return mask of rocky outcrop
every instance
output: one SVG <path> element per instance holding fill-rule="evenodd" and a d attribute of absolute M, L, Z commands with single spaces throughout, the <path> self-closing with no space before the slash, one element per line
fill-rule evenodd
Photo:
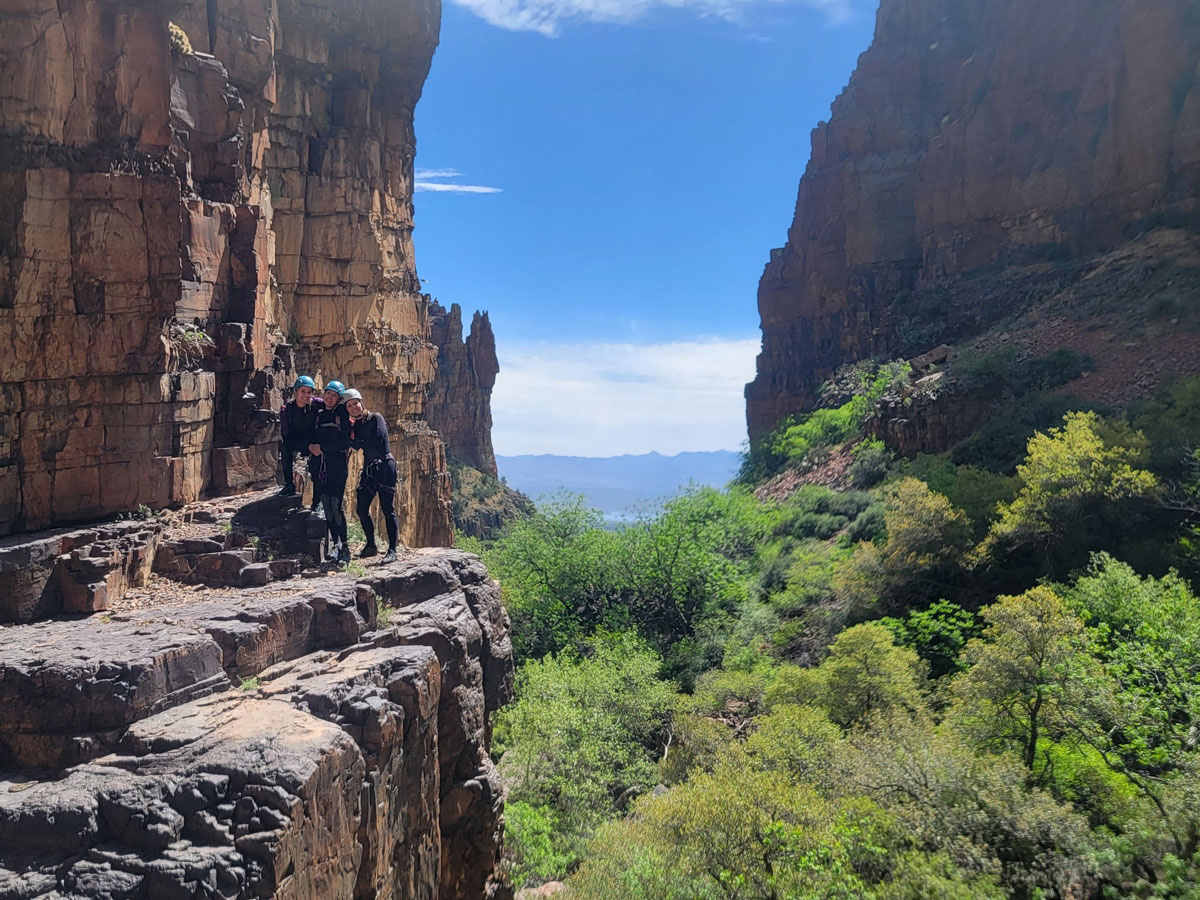
<path fill-rule="evenodd" d="M 451 460 L 450 467 L 454 522 L 457 533 L 484 540 L 494 540 L 508 523 L 534 513 L 535 505 L 526 495 L 513 489 L 504 481 L 474 468 Z"/>
<path fill-rule="evenodd" d="M 426 407 L 426 419 L 443 439 L 452 460 L 467 465 L 493 477 L 497 477 L 497 467 L 491 439 L 491 395 L 499 369 L 494 336 L 487 313 L 477 311 L 473 317 L 469 333 L 464 342 L 461 307 L 454 303 L 448 312 L 436 303 L 431 308 L 433 342 L 438 348 L 438 375 L 431 385 Z"/>
<path fill-rule="evenodd" d="M 972 334 L 1086 277 L 1082 265 L 1090 254 L 1119 247 L 1135 233 L 1166 224 L 1197 230 L 1200 170 L 1200 7 L 1189 0 L 1167 0 L 1149 5 L 1132 0 L 1037 2 L 1033 0 L 881 0 L 874 41 L 832 108 L 832 116 L 813 131 L 811 159 L 800 185 L 795 214 L 785 247 L 772 251 L 758 290 L 763 339 L 756 380 L 746 387 L 750 438 L 759 439 L 786 416 L 813 407 L 818 387 L 841 363 L 871 357 L 913 356 L 946 339 Z"/>
<path fill-rule="evenodd" d="M 297 370 L 356 384 L 389 419 L 404 484 L 400 493 L 402 540 L 415 545 L 447 544 L 453 537 L 443 444 L 422 419 L 427 390 L 437 371 L 437 350 L 430 341 L 430 303 L 419 290 L 412 248 L 413 112 L 439 36 L 438 0 L 329 2 L 294 0 L 0 0 L 0 342 L 7 349 L 0 370 L 0 534 L 99 517 L 115 511 L 184 504 L 208 492 L 227 493 L 274 480 L 277 452 L 276 412 Z M 182 29 L 196 53 L 172 48 L 167 21 Z"/>
<path fill-rule="evenodd" d="M 490 714 L 512 695 L 512 651 L 498 587 L 475 557 L 453 550 L 425 550 L 359 578 L 328 576 L 305 588 L 230 591 L 213 600 L 168 601 L 79 618 L 0 628 L 0 632 L 0 897 L 262 897 L 367 900 L 466 900 L 512 896 L 498 876 L 503 792 L 488 752 Z"/>

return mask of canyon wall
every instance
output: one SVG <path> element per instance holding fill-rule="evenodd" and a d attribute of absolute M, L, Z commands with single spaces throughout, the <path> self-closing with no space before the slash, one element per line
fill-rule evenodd
<path fill-rule="evenodd" d="M 403 541 L 421 546 L 453 540 L 445 447 L 423 418 L 425 398 L 437 371 L 437 349 L 430 341 L 430 302 L 419 290 L 412 245 L 413 113 L 439 36 L 439 0 L 203 0 L 0 0 L 0 345 L 0 534 L 93 518 L 143 505 L 156 508 L 271 482 L 277 469 L 278 407 L 297 372 L 355 384 L 389 420 L 403 481 L 398 492 Z"/>
<path fill-rule="evenodd" d="M 1028 306 L 1029 299 L 1063 290 L 1061 264 L 1113 249 L 1160 224 L 1197 230 L 1200 189 L 1200 6 L 1191 0 L 1057 0 L 881 0 L 873 42 L 832 108 L 831 118 L 812 131 L 812 157 L 799 186 L 795 215 L 785 247 L 772 251 L 757 292 L 763 338 L 756 379 L 745 389 L 750 439 L 762 438 L 784 417 L 813 408 L 820 384 L 842 363 L 875 356 L 913 356 L 946 339 L 968 335 Z"/>
<path fill-rule="evenodd" d="M 432 310 L 432 340 L 438 348 L 438 374 L 431 385 L 426 407 L 426 419 L 445 441 L 449 455 L 455 460 L 495 477 L 498 470 L 491 439 L 492 422 L 490 400 L 499 369 L 494 336 L 487 312 L 475 312 L 469 332 L 464 342 L 462 315 L 459 305 L 453 303 L 449 311 L 434 303 Z"/>

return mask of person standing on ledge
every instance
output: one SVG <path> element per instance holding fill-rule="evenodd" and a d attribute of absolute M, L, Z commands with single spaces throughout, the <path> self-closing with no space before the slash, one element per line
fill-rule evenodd
<path fill-rule="evenodd" d="M 282 407 L 280 415 L 281 438 L 280 457 L 284 484 L 279 492 L 279 496 L 293 496 L 297 494 L 294 473 L 295 457 L 298 453 L 305 457 L 309 457 L 309 444 L 313 442 L 317 407 L 312 401 L 316 385 L 310 376 L 300 375 L 293 385 L 294 397 Z"/>
<path fill-rule="evenodd" d="M 351 449 L 361 449 L 363 453 L 363 466 L 356 492 L 357 514 L 365 533 L 366 544 L 359 554 L 360 558 L 372 557 L 378 553 L 375 541 L 375 530 L 370 510 L 373 499 L 378 495 L 385 522 L 388 539 L 388 549 L 380 564 L 395 562 L 397 558 L 398 530 L 398 517 L 395 508 L 395 495 L 398 478 L 398 467 L 390 448 L 387 423 L 382 414 L 368 411 L 358 390 L 350 389 L 343 394 L 346 409 L 352 419 L 350 442 Z"/>
<path fill-rule="evenodd" d="M 331 540 L 328 559 L 344 564 L 351 562 L 347 539 L 347 523 L 343 506 L 345 485 L 348 479 L 348 460 L 350 429 L 350 417 L 341 401 L 345 386 L 337 380 L 326 383 L 324 391 L 324 408 L 317 412 L 313 443 L 308 446 L 315 459 L 314 493 L 320 495 Z"/>

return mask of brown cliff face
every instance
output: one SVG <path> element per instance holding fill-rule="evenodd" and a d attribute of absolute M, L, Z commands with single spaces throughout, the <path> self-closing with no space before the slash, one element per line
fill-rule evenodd
<path fill-rule="evenodd" d="M 782 418 L 814 406 L 817 388 L 841 363 L 874 356 L 914 355 L 945 339 L 969 335 L 1028 305 L 1029 298 L 1063 291 L 1061 264 L 1120 247 L 1135 233 L 1162 222 L 1196 230 L 1200 176 L 1200 6 L 1189 0 L 1142 3 L 1137 0 L 1005 0 L 882 0 L 874 38 L 829 118 L 813 131 L 812 156 L 800 185 L 795 216 L 785 248 L 773 251 L 758 288 L 763 341 L 756 380 L 747 386 L 747 418 L 752 441 L 770 431 Z"/>
<path fill-rule="evenodd" d="M 431 339 L 438 349 L 438 375 L 431 386 L 426 406 L 426 419 L 444 440 L 451 458 L 496 478 L 497 468 L 491 440 L 491 394 L 499 369 L 493 332 L 486 312 L 475 312 L 468 336 L 464 342 L 461 308 L 454 303 L 448 312 L 435 303 L 431 308 Z"/>
<path fill-rule="evenodd" d="M 7 348 L 0 371 L 0 534 L 136 508 L 175 505 L 273 480 L 277 453 L 276 412 L 297 371 L 353 384 L 389 419 L 403 478 L 402 539 L 411 544 L 446 544 L 451 540 L 449 487 L 442 444 L 421 419 L 427 387 L 437 372 L 427 298 L 419 293 L 412 246 L 413 112 L 438 38 L 439 0 L 320 2 L 301 0 L 173 0 L 167 4 L 121 0 L 0 0 L 0 343 Z M 167 20 L 183 29 L 197 53 L 171 52 Z"/>

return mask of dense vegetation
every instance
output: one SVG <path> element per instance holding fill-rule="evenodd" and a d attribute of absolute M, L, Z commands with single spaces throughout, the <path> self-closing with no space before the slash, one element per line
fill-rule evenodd
<path fill-rule="evenodd" d="M 827 408 L 789 423 L 748 456 L 740 485 L 685 492 L 655 517 L 615 531 L 570 497 L 544 507 L 478 549 L 503 585 L 520 665 L 516 700 L 498 716 L 495 746 L 510 792 L 507 816 L 511 873 L 518 886 L 567 877 L 568 896 L 596 900 L 799 900 L 803 898 L 1200 898 L 1200 602 L 1194 586 L 1200 567 L 1200 378 L 1184 381 L 1121 414 L 1062 408 L 1024 435 L 1019 456 L 981 430 L 945 455 L 899 461 L 861 432 L 872 405 L 906 373 L 894 366 L 852 373 L 847 385 L 832 385 Z M 829 453 L 854 451 L 848 486 L 804 485 L 782 501 L 760 500 L 751 488 L 784 466 L 811 471 Z"/>

